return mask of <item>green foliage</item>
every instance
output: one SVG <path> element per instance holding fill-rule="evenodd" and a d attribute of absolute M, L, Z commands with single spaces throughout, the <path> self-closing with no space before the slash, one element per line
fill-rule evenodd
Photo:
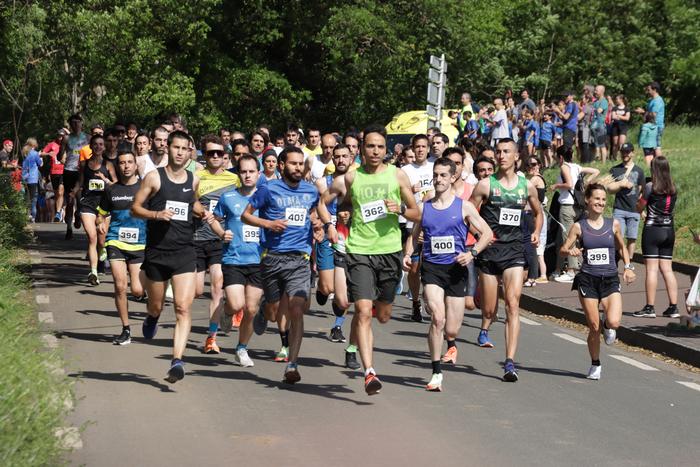
<path fill-rule="evenodd" d="M 23 245 L 27 239 L 27 235 L 25 229 L 28 215 L 27 208 L 27 204 L 22 196 L 13 189 L 9 174 L 5 172 L 0 173 L 0 249 Z"/>

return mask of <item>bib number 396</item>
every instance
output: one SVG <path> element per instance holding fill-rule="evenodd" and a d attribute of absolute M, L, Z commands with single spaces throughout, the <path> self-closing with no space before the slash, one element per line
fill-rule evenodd
<path fill-rule="evenodd" d="M 374 201 L 360 205 L 362 218 L 364 223 L 368 223 L 380 219 L 385 218 L 387 214 L 386 204 L 383 200 Z"/>
<path fill-rule="evenodd" d="M 587 260 L 588 264 L 593 265 L 609 265 L 609 250 L 606 248 L 597 248 L 593 249 L 587 250 Z"/>
<path fill-rule="evenodd" d="M 436 236 L 430 238 L 430 245 L 432 254 L 451 254 L 455 253 L 455 247 L 454 236 Z"/>
<path fill-rule="evenodd" d="M 165 208 L 173 213 L 172 220 L 184 221 L 188 221 L 188 211 L 189 207 L 188 203 L 167 200 Z"/>
<path fill-rule="evenodd" d="M 516 226 L 520 226 L 521 210 L 519 209 L 501 208 L 499 214 L 499 225 Z"/>
<path fill-rule="evenodd" d="M 286 208 L 285 213 L 285 218 L 287 221 L 289 226 L 303 227 L 306 221 L 307 211 L 305 208 Z"/>

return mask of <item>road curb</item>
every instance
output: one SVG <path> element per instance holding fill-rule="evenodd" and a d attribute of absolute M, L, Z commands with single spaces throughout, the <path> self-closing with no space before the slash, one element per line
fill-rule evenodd
<path fill-rule="evenodd" d="M 669 357 L 690 365 L 700 368 L 700 350 L 696 349 L 671 341 L 622 325 L 617 330 L 618 339 L 626 344 L 643 348 Z M 585 316 L 582 312 L 523 293 L 520 302 L 521 308 L 529 312 L 540 315 L 546 315 L 568 320 L 576 323 L 586 325 Z"/>

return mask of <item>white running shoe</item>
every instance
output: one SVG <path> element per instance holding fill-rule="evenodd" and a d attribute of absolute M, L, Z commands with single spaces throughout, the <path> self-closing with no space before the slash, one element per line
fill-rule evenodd
<path fill-rule="evenodd" d="M 165 294 L 165 298 L 171 301 L 174 299 L 173 291 L 171 282 L 169 280 L 166 290 Z"/>
<path fill-rule="evenodd" d="M 433 373 L 430 382 L 427 384 L 426 389 L 428 391 L 437 392 L 441 392 L 442 388 L 443 374 L 441 373 Z"/>
<path fill-rule="evenodd" d="M 602 367 L 601 365 L 592 365 L 589 370 L 587 377 L 587 379 L 596 380 L 600 380 L 601 377 Z"/>
<path fill-rule="evenodd" d="M 554 280 L 557 282 L 562 283 L 572 283 L 574 279 L 574 275 L 568 272 L 564 273 L 563 273 L 555 278 Z"/>
<path fill-rule="evenodd" d="M 604 339 L 606 344 L 608 345 L 612 345 L 615 343 L 616 337 L 616 330 L 612 329 L 608 329 L 604 327 L 603 329 Z"/>
<path fill-rule="evenodd" d="M 239 365 L 243 367 L 253 367 L 255 362 L 251 359 L 248 354 L 247 349 L 240 349 L 236 351 L 235 358 Z"/>

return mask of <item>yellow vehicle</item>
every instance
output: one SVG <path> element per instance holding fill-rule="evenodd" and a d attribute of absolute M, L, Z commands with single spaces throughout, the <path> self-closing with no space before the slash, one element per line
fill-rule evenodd
<path fill-rule="evenodd" d="M 433 122 L 428 120 L 427 112 L 423 111 L 411 111 L 400 113 L 394 116 L 389 124 L 386 125 L 387 137 L 387 151 L 393 153 L 395 144 L 410 145 L 411 138 L 416 134 L 425 134 L 429 126 L 433 126 Z M 455 120 L 449 119 L 448 114 L 449 110 L 442 110 L 441 131 L 448 136 L 450 146 L 454 145 L 459 132 L 454 124 Z"/>

